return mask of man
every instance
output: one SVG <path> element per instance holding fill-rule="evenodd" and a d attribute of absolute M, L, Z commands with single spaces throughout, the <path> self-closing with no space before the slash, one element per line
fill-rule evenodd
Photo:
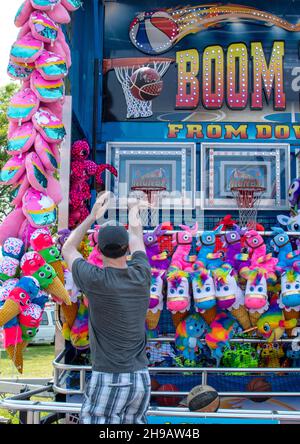
<path fill-rule="evenodd" d="M 81 422 L 87 424 L 143 424 L 147 422 L 146 417 L 150 396 L 150 378 L 147 366 L 148 362 L 145 351 L 146 342 L 145 327 L 145 320 L 150 294 L 151 270 L 145 251 L 142 226 L 139 217 L 138 205 L 132 206 L 128 233 L 123 226 L 106 226 L 99 229 L 98 247 L 103 257 L 103 269 L 86 262 L 77 250 L 86 232 L 95 221 L 103 216 L 108 206 L 108 193 L 104 193 L 97 200 L 88 218 L 72 232 L 63 247 L 62 253 L 73 275 L 74 282 L 87 296 L 89 303 L 89 331 L 92 366 L 92 376 L 85 393 L 81 413 Z M 131 254 L 130 264 L 127 263 L 126 256 L 129 250 Z M 136 211 L 137 217 L 133 216 Z"/>

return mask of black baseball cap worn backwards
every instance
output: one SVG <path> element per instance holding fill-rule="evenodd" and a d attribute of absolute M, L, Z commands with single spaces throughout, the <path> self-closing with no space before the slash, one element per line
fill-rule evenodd
<path fill-rule="evenodd" d="M 107 225 L 107 226 L 100 228 L 98 236 L 98 246 L 99 250 L 103 253 L 103 255 L 109 258 L 117 258 L 121 257 L 125 255 L 128 249 L 129 238 L 128 233 L 124 226 L 115 226 Z"/>

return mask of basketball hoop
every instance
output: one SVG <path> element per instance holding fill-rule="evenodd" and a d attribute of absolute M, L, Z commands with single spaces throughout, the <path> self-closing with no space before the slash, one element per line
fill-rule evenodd
<path fill-rule="evenodd" d="M 250 229 L 256 229 L 256 224 L 257 212 L 261 197 L 265 191 L 265 187 L 262 187 L 257 179 L 245 179 L 235 178 L 230 180 L 230 188 L 233 195 L 237 203 L 239 211 L 239 221 L 240 227 L 246 227 Z"/>
<path fill-rule="evenodd" d="M 116 76 L 122 87 L 125 96 L 127 107 L 127 118 L 133 118 L 148 117 L 152 115 L 152 101 L 139 100 L 133 96 L 130 90 L 130 86 L 131 84 L 130 79 L 132 75 L 138 68 L 145 67 L 150 67 L 156 70 L 161 77 L 165 74 L 174 59 L 168 58 L 159 58 L 144 57 L 140 58 L 107 59 L 103 60 L 103 69 L 104 73 L 112 69 L 114 69 Z"/>
<path fill-rule="evenodd" d="M 149 184 L 145 183 L 138 185 L 133 185 L 131 188 L 132 194 L 139 198 L 146 198 L 149 204 L 149 208 L 144 209 L 140 210 L 140 214 L 142 225 L 148 227 L 157 226 L 159 223 L 159 194 L 166 190 L 166 186 L 160 185 L 155 185 L 149 181 Z"/>

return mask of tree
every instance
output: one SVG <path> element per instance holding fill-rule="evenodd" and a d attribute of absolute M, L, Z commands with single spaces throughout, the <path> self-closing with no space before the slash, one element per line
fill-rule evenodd
<path fill-rule="evenodd" d="M 11 98 L 20 87 L 16 84 L 10 83 L 0 88 L 0 170 L 7 161 L 9 157 L 6 151 L 8 126 L 7 109 Z M 12 190 L 10 186 L 0 186 L 0 223 L 4 218 L 12 209 L 10 203 L 12 199 Z"/>

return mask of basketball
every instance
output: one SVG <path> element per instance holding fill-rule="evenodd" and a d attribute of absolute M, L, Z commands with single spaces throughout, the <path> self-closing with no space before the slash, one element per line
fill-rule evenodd
<path fill-rule="evenodd" d="M 209 412 L 216 412 L 218 409 L 220 404 L 220 400 L 219 396 L 217 392 L 213 387 L 206 385 L 198 385 L 193 388 L 188 395 L 187 400 L 187 405 L 190 411 Z"/>
<path fill-rule="evenodd" d="M 172 396 L 165 396 L 167 397 L 160 396 L 156 396 L 155 398 L 158 405 L 161 406 L 170 407 L 174 407 L 178 405 L 181 399 L 180 397 Z M 157 391 L 172 391 L 176 392 L 179 391 L 178 387 L 172 384 L 164 384 L 157 388 Z"/>
<path fill-rule="evenodd" d="M 270 392 L 272 391 L 272 387 L 270 383 L 264 378 L 254 378 L 248 383 L 246 387 L 246 391 L 253 392 Z M 262 397 L 258 397 L 248 398 L 250 399 L 254 402 L 262 402 L 266 401 L 270 398 L 268 397 L 260 396 Z"/>
<path fill-rule="evenodd" d="M 135 17 L 131 23 L 129 29 L 129 34 L 132 44 L 139 50 L 148 54 L 160 54 L 167 51 L 172 47 L 173 43 L 179 32 L 178 24 L 173 19 L 171 15 L 164 11 L 153 11 L 151 12 L 144 12 Z"/>
<path fill-rule="evenodd" d="M 154 391 L 158 390 L 160 386 L 159 382 L 157 380 L 153 379 L 151 379 L 151 390 Z"/>
<path fill-rule="evenodd" d="M 130 89 L 131 93 L 135 98 L 143 101 L 147 101 L 151 100 L 160 95 L 163 86 L 163 82 L 158 72 L 151 68 L 147 67 L 143 67 L 133 72 L 130 78 Z"/>

